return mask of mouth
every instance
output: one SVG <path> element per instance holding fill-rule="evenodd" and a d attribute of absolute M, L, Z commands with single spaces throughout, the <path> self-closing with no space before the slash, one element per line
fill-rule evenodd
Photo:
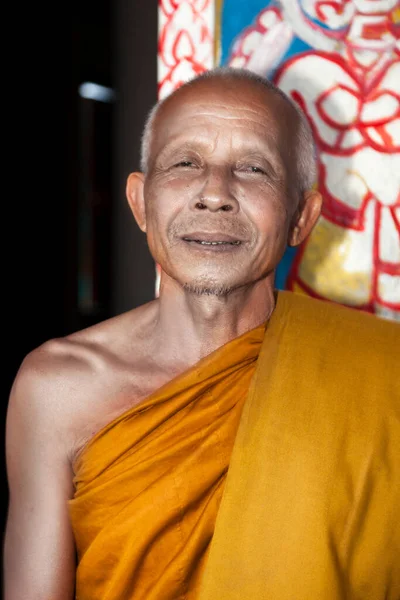
<path fill-rule="evenodd" d="M 206 249 L 220 249 L 218 250 L 229 249 L 242 245 L 243 240 L 234 237 L 226 233 L 220 232 L 208 233 L 210 232 L 196 232 L 185 235 L 180 239 L 189 244 L 202 247 Z"/>
<path fill-rule="evenodd" d="M 186 238 L 184 236 L 183 241 L 194 244 L 198 244 L 204 246 L 238 246 L 242 243 L 240 240 L 228 241 L 221 240 L 213 241 L 209 241 L 198 239 L 196 239 Z"/>

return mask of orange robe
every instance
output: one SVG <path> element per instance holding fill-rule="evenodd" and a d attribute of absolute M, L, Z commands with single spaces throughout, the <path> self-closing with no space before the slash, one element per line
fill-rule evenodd
<path fill-rule="evenodd" d="M 138 406 L 126 412 L 103 429 L 89 442 L 74 464 L 76 493 L 70 503 L 70 512 L 77 548 L 76 599 L 81 600 L 187 600 L 197 597 L 200 580 L 212 535 L 242 408 L 255 367 L 265 328 L 260 326 L 227 344 L 199 362 L 191 369 L 161 388 Z"/>
<path fill-rule="evenodd" d="M 279 294 L 277 307 L 268 325 L 251 388 L 243 410 L 204 576 L 199 600 L 400 600 L 400 325 L 348 308 L 286 292 Z"/>
<path fill-rule="evenodd" d="M 89 443 L 75 464 L 76 495 L 69 506 L 78 549 L 77 594 L 78 600 L 400 600 L 400 325 L 350 309 L 287 292 L 278 292 L 276 307 L 267 325 L 256 328 L 224 346 L 104 428 Z"/>

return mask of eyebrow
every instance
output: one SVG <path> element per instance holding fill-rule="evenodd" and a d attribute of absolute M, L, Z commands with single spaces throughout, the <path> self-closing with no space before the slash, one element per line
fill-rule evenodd
<path fill-rule="evenodd" d="M 156 157 L 156 160 L 163 160 L 167 156 L 176 152 L 180 151 L 185 152 L 189 151 L 193 152 L 199 149 L 212 148 L 212 144 L 208 141 L 205 140 L 201 141 L 198 137 L 196 140 L 186 141 L 179 144 L 179 137 L 169 142 L 166 146 L 164 146 Z"/>

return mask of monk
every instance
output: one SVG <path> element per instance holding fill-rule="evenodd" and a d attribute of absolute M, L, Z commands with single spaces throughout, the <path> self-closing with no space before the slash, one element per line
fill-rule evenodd
<path fill-rule="evenodd" d="M 305 119 L 288 97 L 266 80 L 242 70 L 215 69 L 186 84 L 152 109 L 143 133 L 142 172 L 128 175 L 127 199 L 138 226 L 146 234 L 151 254 L 162 269 L 158 299 L 62 339 L 51 340 L 27 355 L 16 376 L 9 401 L 6 438 L 10 500 L 4 548 L 5 600 L 265 600 L 394 600 L 400 598 L 399 509 L 400 419 L 398 361 L 400 346 L 400 326 L 344 307 L 274 289 L 274 272 L 287 246 L 297 246 L 308 236 L 320 214 L 322 198 L 317 189 L 312 136 Z"/>

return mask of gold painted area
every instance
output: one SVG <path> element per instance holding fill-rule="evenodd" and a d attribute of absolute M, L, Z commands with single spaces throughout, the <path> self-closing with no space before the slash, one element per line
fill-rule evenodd
<path fill-rule="evenodd" d="M 322 297 L 335 301 L 351 305 L 360 305 L 369 302 L 371 288 L 371 272 L 361 271 L 357 272 L 346 270 L 346 260 L 351 249 L 352 241 L 348 232 L 343 228 L 332 223 L 321 217 L 307 242 L 306 247 L 299 266 L 298 277 L 302 281 Z"/>
<path fill-rule="evenodd" d="M 215 13 L 214 28 L 214 50 L 213 55 L 214 63 L 214 67 L 219 66 L 221 58 L 221 24 L 222 18 L 223 0 L 214 0 L 214 9 Z"/>
<path fill-rule="evenodd" d="M 396 24 L 400 23 L 400 7 L 398 7 L 394 9 L 391 14 L 391 18 L 393 23 Z"/>

